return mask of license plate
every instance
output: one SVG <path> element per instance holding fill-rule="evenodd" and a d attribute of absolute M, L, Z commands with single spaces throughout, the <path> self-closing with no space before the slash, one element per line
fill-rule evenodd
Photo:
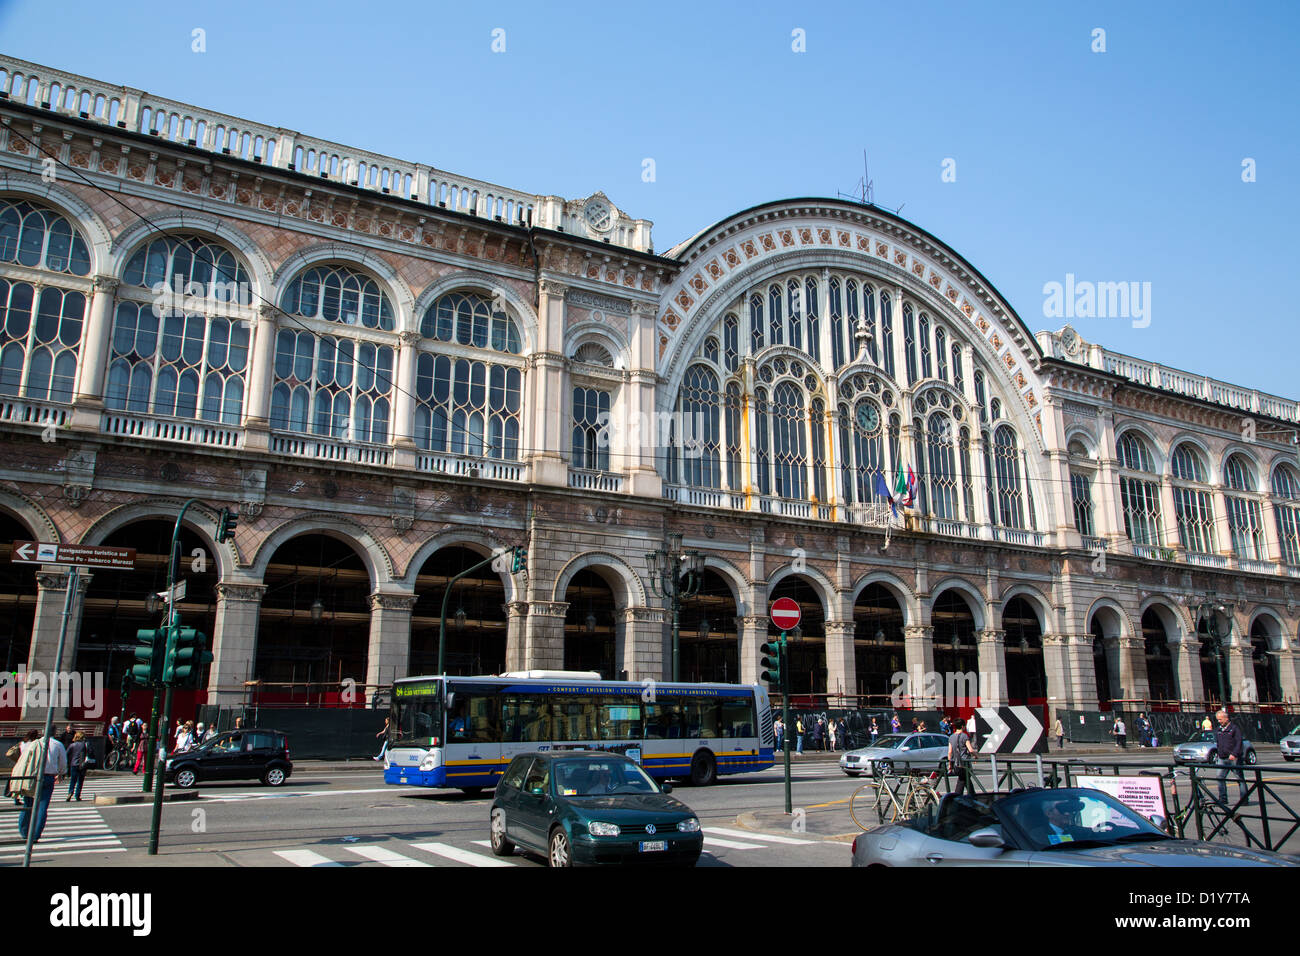
<path fill-rule="evenodd" d="M 667 851 L 667 841 L 644 841 L 639 844 L 640 852 Z"/>

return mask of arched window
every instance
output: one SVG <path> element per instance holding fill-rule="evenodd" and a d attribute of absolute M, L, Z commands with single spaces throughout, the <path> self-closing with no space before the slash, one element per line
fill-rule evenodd
<path fill-rule="evenodd" d="M 1254 468 L 1242 454 L 1231 454 L 1225 464 L 1225 483 L 1229 489 L 1244 492 L 1255 493 L 1257 489 L 1256 473 Z"/>
<path fill-rule="evenodd" d="M 1274 470 L 1272 483 L 1277 530 L 1282 562 L 1293 567 L 1300 566 L 1300 476 L 1290 465 L 1282 464 Z"/>
<path fill-rule="evenodd" d="M 957 473 L 954 450 L 954 431 L 951 419 L 945 414 L 937 411 L 928 418 L 926 429 L 928 475 L 925 480 L 929 491 L 929 510 L 936 518 L 954 520 L 959 517 L 957 509 Z"/>
<path fill-rule="evenodd" d="M 828 286 L 828 304 L 831 327 L 832 369 L 837 372 L 845 363 L 847 355 L 852 356 L 851 338 L 846 338 L 842 301 L 841 284 L 838 277 L 831 277 Z"/>
<path fill-rule="evenodd" d="M 742 402 L 741 392 L 738 383 L 732 382 L 727 385 L 725 398 L 726 414 L 727 484 L 731 490 L 744 490 L 747 483 L 741 472 Z"/>
<path fill-rule="evenodd" d="M 881 331 L 880 338 L 881 362 L 888 377 L 896 379 L 893 349 L 892 303 L 889 293 L 883 291 L 880 295 L 880 315 Z"/>
<path fill-rule="evenodd" d="M 1136 544 L 1157 546 L 1163 544 L 1159 484 L 1140 475 L 1153 475 L 1155 470 L 1151 454 L 1146 442 L 1134 431 L 1128 431 L 1118 437 L 1116 443 L 1120 468 L 1137 473 L 1131 475 L 1121 474 L 1119 479 L 1126 534 Z"/>
<path fill-rule="evenodd" d="M 803 391 L 794 382 L 784 381 L 776 385 L 772 410 L 773 436 L 774 493 L 781 498 L 802 499 L 806 497 L 807 442 L 806 437 L 807 416 Z"/>
<path fill-rule="evenodd" d="M 739 321 L 735 313 L 728 313 L 724 320 L 723 327 L 723 360 L 724 368 L 729 372 L 734 372 L 738 369 L 739 355 Z"/>
<path fill-rule="evenodd" d="M 961 347 L 958 342 L 954 342 L 951 347 L 953 374 L 953 384 L 960 391 L 964 393 L 964 381 L 963 360 Z"/>
<path fill-rule="evenodd" d="M 1234 553 L 1240 560 L 1265 560 L 1267 555 L 1264 539 L 1261 501 L 1255 494 L 1258 486 L 1254 466 L 1242 454 L 1231 454 L 1225 463 L 1224 476 L 1228 488 L 1239 493 L 1225 495 L 1229 529 Z"/>
<path fill-rule="evenodd" d="M 872 362 L 879 364 L 879 353 L 877 345 L 876 314 L 876 301 L 874 289 L 870 284 L 864 283 L 862 287 L 863 303 L 863 309 L 862 316 L 865 321 L 866 329 L 870 334 L 867 340 L 867 349 Z M 855 289 L 850 289 L 850 316 L 854 321 L 856 335 L 857 313 L 856 302 L 857 298 Z M 852 339 L 854 349 L 856 349 L 856 338 Z M 850 353 L 856 358 L 856 350 Z"/>
<path fill-rule="evenodd" d="M 610 413 L 610 392 L 591 388 L 576 387 L 573 392 L 572 468 L 599 471 L 608 471 L 610 467 L 608 441 L 600 437 L 608 425 Z"/>
<path fill-rule="evenodd" d="M 875 485 L 875 474 L 880 473 L 888 484 L 889 476 L 882 448 L 884 417 L 878 404 L 869 398 L 863 397 L 857 400 L 850 414 L 847 404 L 841 406 L 844 424 L 849 440 L 842 434 L 841 442 L 848 476 L 844 483 L 846 500 L 862 503 L 874 502 L 878 497 Z"/>
<path fill-rule="evenodd" d="M 295 278 L 286 289 L 280 304 L 284 311 L 293 315 L 390 332 L 395 328 L 393 312 L 388 298 L 373 279 L 343 265 L 312 267 Z"/>
<path fill-rule="evenodd" d="M 720 399 L 717 376 L 705 366 L 695 365 L 688 369 L 678 398 L 679 428 L 677 435 L 681 465 L 681 483 L 698 488 L 718 488 L 721 484 L 720 459 L 721 441 L 720 420 Z"/>
<path fill-rule="evenodd" d="M 819 284 L 817 278 L 807 277 L 804 284 L 804 304 L 806 352 L 816 361 L 820 361 L 820 349 Z"/>
<path fill-rule="evenodd" d="M 782 315 L 782 290 L 780 284 L 773 284 L 769 287 L 768 298 L 770 345 L 780 345 L 784 343 L 784 333 Z"/>
<path fill-rule="evenodd" d="M 215 309 L 213 302 L 251 307 L 252 297 L 248 274 L 233 252 L 225 247 L 195 235 L 161 236 L 140 247 L 128 262 L 123 272 L 123 285 L 153 290 L 161 283 L 176 294 L 208 300 L 207 312 Z"/>
<path fill-rule="evenodd" d="M 977 519 L 974 504 L 973 481 L 971 465 L 971 443 L 969 430 L 964 427 L 959 430 L 958 445 L 961 465 L 963 496 L 966 520 L 973 522 Z"/>
<path fill-rule="evenodd" d="M 0 199 L 0 263 L 18 265 L 50 272 L 86 277 L 90 271 L 90 258 L 87 244 L 80 231 L 62 214 L 53 209 L 23 200 Z"/>
<path fill-rule="evenodd" d="M 989 420 L 987 408 L 987 404 L 985 388 L 985 379 L 982 370 L 975 369 L 973 376 L 976 404 L 979 408 L 981 424 L 987 424 Z"/>
<path fill-rule="evenodd" d="M 490 299 L 476 293 L 450 293 L 439 297 L 425 312 L 420 323 L 420 334 L 427 339 L 513 354 L 520 353 L 520 335 L 514 320 L 501 309 L 493 310 Z"/>
<path fill-rule="evenodd" d="M 1008 425 L 1002 425 L 994 432 L 994 458 L 996 481 L 996 497 L 998 522 L 1004 527 L 1020 529 L 1025 527 L 1019 452 L 1016 435 Z"/>
<path fill-rule="evenodd" d="M 932 377 L 932 360 L 930 330 L 930 318 L 927 313 L 922 312 L 919 317 L 919 329 L 921 366 L 920 377 L 924 379 Z"/>
<path fill-rule="evenodd" d="M 522 385 L 522 369 L 492 363 L 421 351 L 416 359 L 416 378 L 415 441 L 418 447 L 433 452 L 445 452 L 510 461 L 518 460 L 520 428 L 519 416 Z"/>
<path fill-rule="evenodd" d="M 1189 442 L 1182 442 L 1173 451 L 1170 461 L 1172 475 L 1175 480 L 1173 487 L 1180 542 L 1188 552 L 1210 554 L 1216 551 L 1214 528 L 1213 493 L 1208 487 L 1195 487 L 1191 483 L 1204 485 L 1208 478 L 1201 453 Z"/>
<path fill-rule="evenodd" d="M 904 356 L 906 368 L 907 380 L 908 385 L 917 382 L 916 336 L 914 315 L 910 303 L 904 303 L 902 309 L 904 341 Z"/>
<path fill-rule="evenodd" d="M 1130 431 L 1121 435 L 1117 441 L 1117 454 L 1121 468 L 1148 473 L 1155 473 L 1153 460 L 1146 442 L 1135 432 Z"/>
<path fill-rule="evenodd" d="M 935 327 L 935 355 L 937 367 L 937 378 L 948 381 L 948 361 L 947 338 L 945 330 L 941 327 Z"/>
<path fill-rule="evenodd" d="M 756 354 L 764 348 L 764 309 L 763 298 L 757 291 L 749 298 L 749 313 L 751 333 L 751 354 Z"/>
<path fill-rule="evenodd" d="M 277 333 L 272 397 L 271 422 L 272 428 L 312 434 L 340 440 L 380 444 L 388 442 L 394 356 L 392 347 L 283 328 Z"/>

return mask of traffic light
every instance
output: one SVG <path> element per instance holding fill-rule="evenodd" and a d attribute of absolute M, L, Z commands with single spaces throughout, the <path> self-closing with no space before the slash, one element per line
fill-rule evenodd
<path fill-rule="evenodd" d="M 206 637 L 194 628 L 184 627 L 173 627 L 169 632 L 163 669 L 163 683 L 176 687 L 188 689 L 197 688 L 201 679 L 203 665 L 213 660 L 212 654 L 206 651 Z"/>
<path fill-rule="evenodd" d="M 135 663 L 129 671 L 129 677 L 136 685 L 157 687 L 161 682 L 163 661 L 166 648 L 166 631 L 162 629 L 139 629 L 136 635 L 137 646 L 134 650 Z"/>
<path fill-rule="evenodd" d="M 216 538 L 217 543 L 224 543 L 232 539 L 238 523 L 238 513 L 229 509 L 222 509 L 218 519 Z"/>
<path fill-rule="evenodd" d="M 516 573 L 527 568 L 527 547 L 518 546 L 513 549 L 513 559 L 511 572 Z"/>
<path fill-rule="evenodd" d="M 121 685 L 121 695 L 124 702 L 130 694 L 132 686 L 132 675 L 129 670 L 123 674 Z"/>
<path fill-rule="evenodd" d="M 761 675 L 762 679 L 770 685 L 778 688 L 782 687 L 782 666 L 783 648 L 781 643 L 775 641 L 761 645 L 760 649 L 763 655 L 761 665 L 764 669 Z"/>

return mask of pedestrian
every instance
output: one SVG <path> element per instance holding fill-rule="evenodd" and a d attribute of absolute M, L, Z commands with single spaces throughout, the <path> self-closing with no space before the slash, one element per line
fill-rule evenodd
<path fill-rule="evenodd" d="M 819 717 L 813 729 L 812 736 L 813 751 L 820 751 L 824 749 L 824 739 L 825 727 L 823 719 Z"/>
<path fill-rule="evenodd" d="M 1126 749 L 1127 729 L 1124 721 L 1121 715 L 1117 715 L 1113 724 L 1111 732 L 1116 739 L 1116 746 L 1120 749 Z"/>
<path fill-rule="evenodd" d="M 955 795 L 962 795 L 966 784 L 966 766 L 973 754 L 969 736 L 964 729 L 959 728 L 950 735 L 948 743 L 947 765 L 948 773 L 957 775 L 957 780 L 951 792 Z"/>
<path fill-rule="evenodd" d="M 879 728 L 876 716 L 872 717 L 870 727 L 870 736 L 871 744 L 874 745 L 879 735 Z"/>
<path fill-rule="evenodd" d="M 911 731 L 914 733 L 920 732 L 919 723 L 918 718 L 914 717 L 911 720 Z"/>
<path fill-rule="evenodd" d="M 892 716 L 891 725 L 891 732 L 897 734 L 901 728 L 901 722 L 896 711 Z"/>
<path fill-rule="evenodd" d="M 244 729 L 244 718 L 241 716 L 235 718 L 233 730 L 238 731 Z"/>
<path fill-rule="evenodd" d="M 21 808 L 23 804 L 22 780 L 17 771 L 17 766 L 30 741 L 39 740 L 40 732 L 32 728 L 22 739 L 5 753 L 12 763 L 10 779 L 6 782 L 6 795 L 12 797 L 16 806 Z"/>
<path fill-rule="evenodd" d="M 135 753 L 135 759 L 132 771 L 135 774 L 139 774 L 143 768 L 145 760 L 147 738 L 142 723 L 138 732 L 134 739 Z"/>
<path fill-rule="evenodd" d="M 1230 769 L 1234 769 L 1236 774 L 1239 799 L 1244 805 L 1249 805 L 1250 801 L 1246 795 L 1244 773 L 1242 769 L 1243 755 L 1243 739 L 1240 729 L 1230 721 L 1226 710 L 1220 709 L 1216 714 L 1219 728 L 1216 734 L 1216 764 L 1220 769 L 1218 777 L 1218 798 L 1221 804 L 1227 805 L 1227 780 Z"/>
<path fill-rule="evenodd" d="M 926 721 L 921 720 L 917 726 L 917 733 L 925 733 L 927 729 Z"/>
<path fill-rule="evenodd" d="M 839 721 L 839 732 L 838 736 L 841 747 L 847 751 L 850 747 L 850 736 L 847 721 L 845 717 L 841 717 Z"/>
<path fill-rule="evenodd" d="M 391 718 L 386 716 L 383 728 L 376 734 L 376 738 L 383 738 L 383 744 L 378 755 L 371 759 L 378 761 L 383 760 L 385 754 L 388 746 L 388 737 L 391 725 Z"/>
<path fill-rule="evenodd" d="M 196 746 L 200 745 L 206 741 L 210 735 L 206 726 L 202 721 L 196 725 L 194 738 Z"/>
<path fill-rule="evenodd" d="M 88 770 L 89 746 L 85 739 L 85 734 L 79 731 L 74 734 L 73 741 L 67 751 L 68 779 L 68 790 L 65 802 L 74 800 L 80 803 L 82 787 Z"/>
<path fill-rule="evenodd" d="M 34 827 L 33 842 L 38 841 L 44 830 L 49 804 L 58 781 L 68 770 L 67 753 L 61 742 L 52 735 L 43 739 L 31 739 L 26 745 L 14 770 L 14 777 L 20 778 L 19 789 L 23 796 L 23 807 L 18 816 L 18 831 L 24 843 L 27 839 L 31 828 Z M 42 765 L 42 750 L 46 759 Z"/>
<path fill-rule="evenodd" d="M 776 741 L 775 751 L 779 753 L 783 751 L 784 733 L 785 730 L 782 718 L 779 716 L 775 718 L 774 729 Z"/>
<path fill-rule="evenodd" d="M 117 716 L 113 716 L 107 729 L 108 747 L 109 752 L 118 750 L 121 744 L 122 734 L 122 729 Z"/>
<path fill-rule="evenodd" d="M 1145 749 L 1148 745 L 1150 734 L 1150 726 L 1144 712 L 1140 712 L 1135 722 L 1135 725 L 1139 739 L 1139 747 Z"/>
<path fill-rule="evenodd" d="M 804 739 L 805 733 L 805 728 L 801 717 L 796 717 L 796 753 L 802 756 L 803 750 Z"/>
<path fill-rule="evenodd" d="M 174 747 L 174 752 L 179 753 L 189 750 L 193 745 L 193 738 L 191 726 L 188 722 L 180 726 L 177 734 Z"/>
<path fill-rule="evenodd" d="M 1209 713 L 1207 713 L 1204 718 L 1201 724 L 1201 729 L 1204 731 L 1209 731 L 1213 729 L 1213 727 Z"/>
<path fill-rule="evenodd" d="M 1063 750 L 1065 739 L 1063 724 L 1059 716 L 1055 720 L 1052 730 L 1053 734 L 1057 737 L 1058 743 L 1058 750 Z"/>
<path fill-rule="evenodd" d="M 942 717 L 939 726 L 940 732 L 947 736 L 951 734 L 952 728 L 946 715 Z"/>

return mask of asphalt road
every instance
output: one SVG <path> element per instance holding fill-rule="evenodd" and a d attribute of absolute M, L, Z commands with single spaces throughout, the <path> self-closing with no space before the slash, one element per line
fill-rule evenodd
<path fill-rule="evenodd" d="M 35 851 L 34 865 L 43 866 L 406 866 L 544 866 L 544 860 L 518 855 L 505 861 L 493 857 L 487 845 L 490 791 L 478 796 L 385 785 L 377 768 L 358 771 L 316 768 L 301 763 L 285 786 L 272 790 L 253 781 L 203 785 L 198 800 L 165 804 L 158 856 L 147 856 L 151 805 L 95 805 L 92 794 L 139 792 L 140 780 L 127 774 L 95 774 L 86 782 L 82 803 L 66 803 L 57 790 L 46 831 Z M 708 788 L 675 787 L 672 793 L 696 811 L 705 829 L 705 850 L 700 866 L 847 866 L 852 838 L 859 831 L 849 815 L 849 799 L 866 781 L 845 776 L 834 762 L 820 757 L 795 760 L 792 791 L 796 815 L 785 817 L 781 768 L 723 779 Z M 8 801 L 0 811 L 0 865 L 17 865 L 23 856 L 16 838 L 16 812 Z M 1133 751 L 1079 758 L 1091 764 L 1119 763 L 1127 768 L 1150 761 L 1152 754 Z M 1260 748 L 1260 768 L 1284 767 L 1275 749 Z M 1300 808 L 1299 785 L 1292 803 Z M 1156 761 L 1169 763 L 1167 750 Z"/>

